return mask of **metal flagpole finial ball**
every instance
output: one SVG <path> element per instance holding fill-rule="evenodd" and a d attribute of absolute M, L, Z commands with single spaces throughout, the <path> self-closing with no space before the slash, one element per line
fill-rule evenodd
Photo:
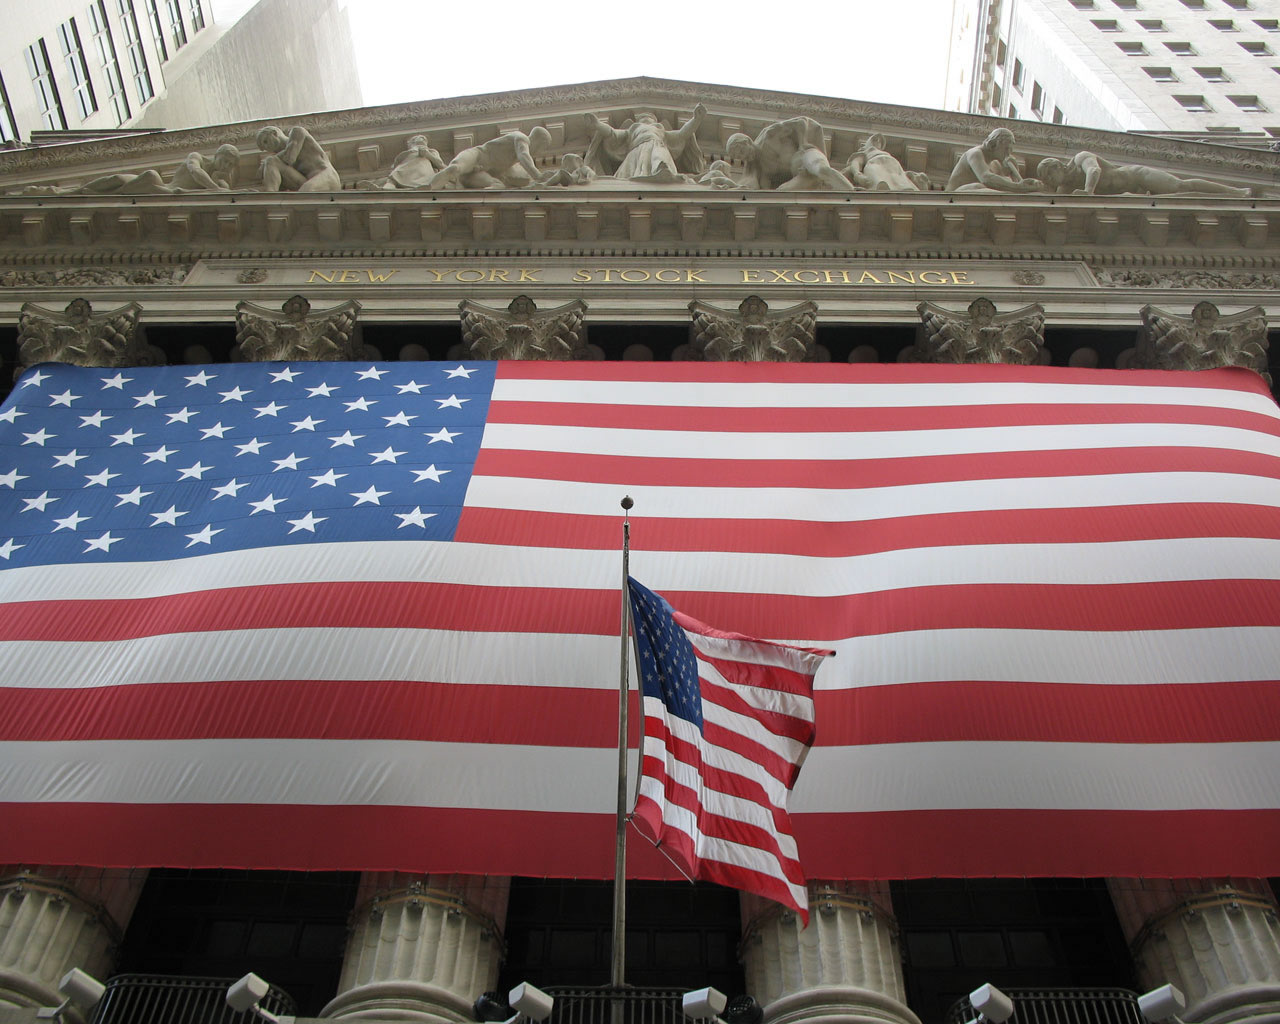
<path fill-rule="evenodd" d="M 629 495 L 623 497 L 620 503 L 622 508 L 629 511 L 633 507 L 634 503 L 633 499 Z"/>

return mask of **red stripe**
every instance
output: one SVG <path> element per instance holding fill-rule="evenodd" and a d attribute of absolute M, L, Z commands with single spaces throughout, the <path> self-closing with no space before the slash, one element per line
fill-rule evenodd
<path fill-rule="evenodd" d="M 617 591 L 501 588 L 405 583 L 330 583 L 224 589 L 137 600 L 22 602 L 7 605 L 0 621 L 0 641 L 113 641 L 150 636 L 243 629 L 378 628 L 611 635 L 617 631 L 618 597 Z M 1104 585 L 1030 584 L 980 584 L 909 588 L 853 595 L 824 597 L 669 591 L 662 596 L 700 620 L 730 622 L 749 634 L 813 638 L 825 643 L 848 637 L 928 629 L 990 628 L 1096 631 L 1272 626 L 1280 603 L 1280 580 L 1202 580 Z"/>
<path fill-rule="evenodd" d="M 752 661 L 713 657 L 695 648 L 695 655 L 698 662 L 711 667 L 731 686 L 749 687 L 765 691 L 774 691 L 802 697 L 811 697 L 813 686 L 813 673 L 822 662 L 815 663 L 813 672 L 798 672 L 775 665 L 760 664 Z M 756 640 L 751 640 L 740 647 L 742 658 L 756 657 L 756 651 L 766 651 L 783 647 Z M 676 612 L 674 618 L 683 626 L 689 617 Z"/>
<path fill-rule="evenodd" d="M 937 741 L 1008 741 L 1153 743 L 1263 742 L 1280 740 L 1280 680 L 1157 685 L 1104 685 L 977 681 L 933 682 L 819 692 L 815 694 L 818 746 Z"/>
<path fill-rule="evenodd" d="M 612 691 L 501 685 L 455 685 L 409 681 L 297 681 L 256 680 L 215 683 L 155 684 L 79 689 L 0 688 L 0 741 L 185 739 L 198 737 L 355 739 L 370 738 L 536 744 L 610 748 L 616 743 L 616 693 Z M 1280 741 L 1280 680 L 1147 686 L 961 681 L 817 691 L 817 746 L 952 740 L 1017 740 L 1055 742 L 1180 743 Z M 638 715 L 633 694 L 632 745 L 636 743 Z"/>
<path fill-rule="evenodd" d="M 677 518 L 647 519 L 638 514 L 631 524 L 633 551 L 721 551 L 833 556 L 865 554 L 920 545 L 941 546 L 988 544 L 1099 543 L 1117 541 L 1195 537 L 1237 537 L 1280 538 L 1280 517 L 1273 506 L 1219 503 L 1170 503 L 1157 505 L 1117 505 L 1093 508 L 982 511 L 898 517 L 866 521 L 825 523 L 784 520 Z M 509 546 L 615 550 L 618 545 L 618 517 L 467 507 L 463 508 L 455 540 Z"/>
<path fill-rule="evenodd" d="M 993 364 L 942 365 L 922 364 L 757 363 L 697 362 L 546 362 L 530 360 L 503 360 L 497 368 L 496 379 L 631 381 L 730 383 L 910 384 L 915 383 L 963 384 L 974 383 L 1071 385 L 1087 389 L 1099 386 L 1150 386 L 1210 391 L 1234 391 L 1271 397 L 1264 380 L 1255 372 L 1238 367 L 1182 372 L 1141 370 L 1117 371 L 1062 367 L 1034 367 Z"/>
<path fill-rule="evenodd" d="M 811 744 L 814 732 L 813 718 L 803 718 L 754 706 L 746 701 L 734 690 L 714 684 L 702 678 L 701 686 L 704 708 L 709 704 L 717 705 L 730 712 L 756 721 L 774 735 L 804 744 Z"/>
<path fill-rule="evenodd" d="M 458 685 L 413 681 L 250 680 L 221 682 L 146 684 L 76 689 L 0 688 L 0 741 L 143 740 L 221 738 L 379 739 L 606 748 L 617 746 L 617 689 L 591 690 L 509 685 Z M 639 744 L 638 698 L 632 693 L 630 744 Z"/>
<path fill-rule="evenodd" d="M 41 803 L 0 805 L 0 863 L 35 863 L 119 867 L 169 866 L 306 870 L 372 870 L 597 878 L 613 877 L 614 815 L 391 807 L 216 805 L 190 804 L 148 805 Z M 969 810 L 792 815 L 802 860 L 809 877 L 837 879 L 944 877 L 1096 877 L 1112 875 L 1151 877 L 1274 876 L 1280 874 L 1280 810 L 1106 811 Z M 679 878 L 677 871 L 641 837 L 629 842 L 628 873 L 633 878 Z"/>
<path fill-rule="evenodd" d="M 1280 479 L 1280 458 L 1261 454 L 1220 448 L 1142 447 L 918 456 L 859 460 L 819 460 L 715 459 L 618 456 L 483 448 L 477 459 L 475 473 L 480 476 L 589 481 L 623 486 L 812 488 L 845 491 L 857 489 L 961 481 L 1182 472 L 1224 473 Z"/>
<path fill-rule="evenodd" d="M 745 799 L 762 806 L 773 806 L 772 798 L 760 783 L 745 776 L 724 770 L 704 762 L 701 750 L 696 746 L 676 736 L 668 730 L 665 721 L 646 714 L 644 726 L 646 740 L 655 740 L 664 746 L 671 758 L 691 767 L 699 773 L 706 787 Z"/>
<path fill-rule="evenodd" d="M 1211 406 L 1072 404 L 953 405 L 902 407 L 730 407 L 670 406 L 498 400 L 491 403 L 487 420 L 491 423 L 753 433 L 909 431 L 1045 425 L 1145 423 L 1188 424 L 1231 427 L 1280 435 L 1280 420 L 1274 415 Z"/>

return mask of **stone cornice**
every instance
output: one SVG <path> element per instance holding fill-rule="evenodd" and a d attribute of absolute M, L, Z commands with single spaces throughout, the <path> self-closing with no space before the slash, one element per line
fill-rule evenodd
<path fill-rule="evenodd" d="M 831 130 L 873 131 L 960 146 L 976 144 L 994 127 L 1005 125 L 1017 134 L 1020 149 L 1059 156 L 1086 149 L 1117 157 L 1252 176 L 1280 184 L 1280 154 L 1229 146 L 1182 142 L 1163 138 L 844 99 L 641 77 L 311 114 L 286 120 L 305 126 L 328 146 L 371 134 L 431 130 L 523 120 L 539 122 L 595 111 L 650 105 L 682 111 L 700 99 L 715 113 L 781 118 L 807 114 Z M 194 150 L 209 151 L 224 143 L 246 144 L 271 119 L 22 150 L 0 151 L 0 176 L 26 175 L 104 166 L 112 161 L 137 166 L 175 158 Z"/>

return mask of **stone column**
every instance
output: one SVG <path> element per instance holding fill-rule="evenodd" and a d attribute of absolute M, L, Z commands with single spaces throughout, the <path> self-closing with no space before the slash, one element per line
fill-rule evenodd
<path fill-rule="evenodd" d="M 31 867 L 0 866 L 0 1007 L 56 1006 L 63 1001 L 56 988 L 63 975 L 74 966 L 103 981 L 112 968 L 122 934 L 134 909 L 147 874 L 145 870 L 62 867 Z M 79 1012 L 72 1006 L 65 1015 L 69 1021 L 82 1022 Z"/>
<path fill-rule="evenodd" d="M 917 309 L 922 321 L 915 344 L 904 348 L 898 358 L 902 362 L 973 364 L 1047 365 L 1052 357 L 1044 345 L 1044 310 L 1039 304 L 1031 304 L 1007 313 L 998 313 L 994 304 L 986 298 L 978 298 L 971 303 L 965 312 L 954 311 L 928 301 L 918 303 Z"/>
<path fill-rule="evenodd" d="M 486 306 L 471 300 L 460 301 L 459 308 L 464 356 L 476 359 L 519 360 L 603 360 L 603 350 L 588 343 L 587 304 L 579 299 L 542 311 L 528 295 L 520 295 L 511 301 L 506 310 Z"/>
<path fill-rule="evenodd" d="M 362 878 L 337 996 L 323 1009 L 322 1016 L 358 1020 L 423 1022 L 427 1024 L 470 1024 L 474 999 L 495 987 L 504 949 L 500 925 L 505 919 L 510 880 L 505 877 L 438 875 L 417 876 L 393 872 L 366 872 Z"/>
<path fill-rule="evenodd" d="M 382 358 L 375 347 L 363 345 L 358 319 L 361 304 L 354 299 L 322 310 L 313 311 L 309 302 L 302 295 L 296 295 L 283 302 L 281 313 L 245 300 L 236 305 L 236 347 L 233 351 L 234 361 L 345 361 Z"/>
<path fill-rule="evenodd" d="M 692 318 L 689 344 L 677 351 L 675 358 L 714 361 L 760 361 L 783 362 L 824 361 L 830 357 L 816 345 L 816 304 L 809 300 L 780 310 L 771 310 L 761 297 L 753 295 L 741 301 L 736 314 L 697 300 L 688 304 Z"/>
<path fill-rule="evenodd" d="M 1277 905 L 1265 881 L 1253 879 L 1161 879 L 1114 878 L 1107 881 L 1121 923 L 1132 950 L 1141 985 L 1146 991 L 1172 982 L 1187 998 L 1187 1010 L 1182 1018 L 1190 1024 L 1223 1024 L 1280 1020 L 1280 926 L 1277 922 Z"/>
<path fill-rule="evenodd" d="M 1260 374 L 1269 385 L 1267 322 L 1265 311 L 1259 305 L 1225 317 L 1212 302 L 1202 301 L 1194 306 L 1188 317 L 1149 305 L 1140 308 L 1143 325 L 1139 331 L 1135 347 L 1122 353 L 1116 365 L 1120 368 L 1182 370 L 1196 370 L 1233 366 L 1249 368 Z"/>
<path fill-rule="evenodd" d="M 810 882 L 810 925 L 802 931 L 795 913 L 745 893 L 742 898 L 744 929 L 742 952 L 747 990 L 763 1007 L 766 1024 L 919 1024 L 918 1018 L 906 1007 L 900 946 L 887 883 Z"/>
<path fill-rule="evenodd" d="M 71 301 L 63 312 L 48 309 L 30 302 L 23 304 L 20 313 L 18 339 L 18 363 L 14 379 L 29 367 L 41 362 L 59 362 L 88 367 L 114 367 L 164 365 L 164 355 L 157 347 L 147 344 L 139 319 L 142 308 L 138 303 L 129 303 L 105 313 L 95 313 L 87 299 L 78 298 Z"/>

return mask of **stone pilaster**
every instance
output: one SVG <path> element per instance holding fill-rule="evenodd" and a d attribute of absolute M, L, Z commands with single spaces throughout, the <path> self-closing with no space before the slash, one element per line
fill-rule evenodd
<path fill-rule="evenodd" d="M 1190 1024 L 1226 1024 L 1280 1020 L 1280 934 L 1276 903 L 1264 881 L 1252 879 L 1152 879 L 1112 878 L 1108 882 L 1117 913 L 1132 950 L 1142 988 L 1149 990 L 1171 982 L 1185 994 L 1188 1003 L 1183 1019 Z"/>
<path fill-rule="evenodd" d="M 478 996 L 495 987 L 504 947 L 500 928 L 505 918 L 510 879 L 503 877 L 435 875 L 419 876 L 390 872 L 366 872 L 362 879 L 337 996 L 323 1010 L 323 1016 L 359 1020 L 422 1022 L 426 1024 L 469 1024 L 472 1020 L 471 1005 Z"/>
<path fill-rule="evenodd" d="M 802 930 L 797 916 L 773 903 L 745 894 L 742 899 L 744 926 L 742 954 L 748 992 L 764 1007 L 766 1024 L 919 1024 L 918 1018 L 906 1007 L 900 948 L 887 883 L 810 882 L 810 924 Z"/>
<path fill-rule="evenodd" d="M 1270 384 L 1267 356 L 1268 344 L 1266 315 L 1262 307 L 1256 306 L 1224 317 L 1213 303 L 1203 300 L 1194 306 L 1190 316 L 1183 316 L 1149 305 L 1140 309 L 1143 325 L 1138 334 L 1136 347 L 1121 354 L 1122 367 L 1175 370 L 1196 370 L 1232 366 L 1245 367 L 1258 373 Z"/>
<path fill-rule="evenodd" d="M 63 311 L 51 310 L 33 303 L 26 303 L 21 307 L 18 338 L 19 352 L 17 374 L 40 362 L 60 362 L 89 367 L 112 367 L 162 365 L 166 360 L 159 349 L 146 343 L 144 333 L 138 322 L 142 307 L 136 303 L 129 303 L 105 313 L 94 313 L 91 303 L 81 297 L 71 301 Z"/>
<path fill-rule="evenodd" d="M 485 306 L 470 300 L 463 300 L 459 305 L 464 348 L 471 359 L 549 360 L 602 359 L 603 351 L 587 343 L 586 304 L 581 298 L 547 310 L 539 310 L 531 298 L 521 295 L 512 300 L 505 311 Z"/>
<path fill-rule="evenodd" d="M 57 990 L 59 979 L 74 966 L 104 981 L 113 966 L 118 944 L 139 897 L 147 872 L 116 869 L 49 867 L 32 868 L 0 866 L 0 1007 L 54 1006 L 63 1001 Z M 80 1023 L 79 1011 L 69 1007 L 66 1019 Z"/>
<path fill-rule="evenodd" d="M 978 298 L 971 303 L 965 312 L 953 311 L 931 302 L 921 302 L 916 306 L 922 321 L 915 345 L 906 347 L 899 356 L 899 361 L 928 363 L 1042 365 L 1050 362 L 1050 354 L 1044 346 L 1044 318 L 1042 306 L 1035 303 L 1004 314 L 998 313 L 994 304 L 986 298 Z"/>
<path fill-rule="evenodd" d="M 688 355 L 695 359 L 714 361 L 758 361 L 797 362 L 814 360 L 817 351 L 815 341 L 817 305 L 809 301 L 772 312 L 762 298 L 752 295 L 739 304 L 737 316 L 700 301 L 689 303 L 692 320 Z"/>
<path fill-rule="evenodd" d="M 337 361 L 381 358 L 377 350 L 362 343 L 358 320 L 361 304 L 354 299 L 316 312 L 302 295 L 295 295 L 284 302 L 280 313 L 245 300 L 236 305 L 236 357 L 246 361 Z"/>

